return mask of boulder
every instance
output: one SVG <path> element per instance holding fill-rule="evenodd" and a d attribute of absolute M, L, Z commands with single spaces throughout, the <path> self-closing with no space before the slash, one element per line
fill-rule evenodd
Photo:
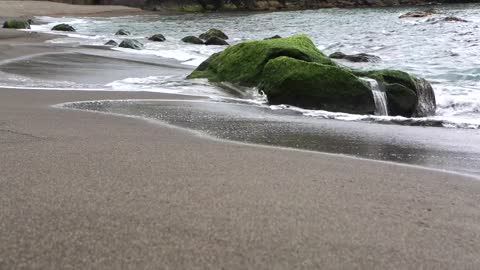
<path fill-rule="evenodd" d="M 8 20 L 10 21 L 5 21 L 3 25 L 3 28 L 18 29 L 31 29 L 30 24 L 28 21 L 20 20 Z"/>
<path fill-rule="evenodd" d="M 248 87 L 256 87 L 265 93 L 270 104 L 287 104 L 310 109 L 319 109 L 331 111 L 361 114 L 373 114 L 375 110 L 375 104 L 371 86 L 364 78 L 375 79 L 381 87 L 386 91 L 389 115 L 399 115 L 409 117 L 416 116 L 420 117 L 435 114 L 435 99 L 433 90 L 428 82 L 422 79 L 416 78 L 404 72 L 392 70 L 364 71 L 359 71 L 340 66 L 320 52 L 309 38 L 304 35 L 296 35 L 291 37 L 267 40 L 243 42 L 229 47 L 223 51 L 212 55 L 187 77 L 188 79 L 205 78 L 212 82 L 227 82 Z"/>
<path fill-rule="evenodd" d="M 166 40 L 166 38 L 161 34 L 156 34 L 148 38 L 148 40 L 158 42 L 162 42 Z"/>
<path fill-rule="evenodd" d="M 220 53 L 216 53 L 211 56 L 194 70 L 188 77 L 192 79 L 197 78 L 206 78 L 213 82 L 220 82 L 224 81 L 239 84 L 243 86 L 258 86 L 264 66 L 272 59 L 282 56 L 288 56 L 296 59 L 330 65 L 336 65 L 333 61 L 320 52 L 309 38 L 305 35 L 296 35 L 286 38 L 256 41 L 247 41 L 229 47 Z"/>
<path fill-rule="evenodd" d="M 211 37 L 207 39 L 204 44 L 207 45 L 228 45 L 230 44 L 223 39 L 216 37 Z"/>
<path fill-rule="evenodd" d="M 132 34 L 128 31 L 123 29 L 119 29 L 115 34 L 116 35 L 129 35 Z"/>
<path fill-rule="evenodd" d="M 212 37 L 216 37 L 221 39 L 226 40 L 228 39 L 228 36 L 220 30 L 213 28 L 207 31 L 208 32 L 203 33 L 198 37 L 203 40 L 207 40 Z"/>
<path fill-rule="evenodd" d="M 137 40 L 133 39 L 125 39 L 120 43 L 119 47 L 126 48 L 134 49 L 139 50 L 143 49 L 143 44 Z"/>
<path fill-rule="evenodd" d="M 75 29 L 75 28 L 70 25 L 66 24 L 59 24 L 55 26 L 50 30 L 58 31 L 73 32 L 77 31 Z"/>
<path fill-rule="evenodd" d="M 341 67 L 310 62 L 300 60 L 286 56 L 282 56 L 269 61 L 263 70 L 262 77 L 259 87 L 267 96 L 270 104 L 287 104 L 309 109 L 318 109 L 336 112 L 341 112 L 359 114 L 373 114 L 375 111 L 375 107 L 372 90 L 362 80 L 353 74 L 350 70 Z"/>
<path fill-rule="evenodd" d="M 377 71 L 370 71 L 364 72 L 354 71 L 355 75 L 374 79 L 378 81 L 386 91 L 388 107 L 388 114 L 394 116 L 398 115 L 406 117 L 422 117 L 434 115 L 436 110 L 436 102 L 433 89 L 428 81 L 424 79 L 415 77 L 401 71 L 393 70 L 379 70 Z"/>
<path fill-rule="evenodd" d="M 341 52 L 336 52 L 329 55 L 330 58 L 335 59 L 342 59 L 347 60 L 353 62 L 377 62 L 381 61 L 381 58 L 377 56 L 369 54 L 363 53 L 351 55 L 347 55 Z"/>
<path fill-rule="evenodd" d="M 117 42 L 113 40 L 109 40 L 109 41 L 104 44 L 104 45 L 113 46 L 118 46 L 118 43 Z"/>
<path fill-rule="evenodd" d="M 187 36 L 183 38 L 182 37 L 182 41 L 186 43 L 197 44 L 204 44 L 203 40 L 200 39 L 200 38 L 193 36 Z"/>

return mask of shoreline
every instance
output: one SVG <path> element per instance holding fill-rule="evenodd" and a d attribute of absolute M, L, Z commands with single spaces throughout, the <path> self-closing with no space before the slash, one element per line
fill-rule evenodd
<path fill-rule="evenodd" d="M 381 160 L 340 153 L 325 152 L 313 150 L 269 144 L 254 143 L 223 138 L 212 135 L 202 131 L 173 124 L 158 119 L 130 114 L 124 114 L 112 112 L 99 111 L 69 107 L 64 107 L 67 105 L 72 105 L 82 103 L 87 103 L 92 102 L 96 103 L 109 102 L 132 102 L 136 103 L 145 101 L 152 102 L 179 101 L 177 102 L 203 102 L 204 97 L 198 96 L 180 95 L 186 97 L 187 100 L 175 99 L 169 99 L 165 98 L 161 99 L 131 99 L 119 100 L 115 99 L 111 100 L 92 100 L 76 101 L 49 105 L 50 107 L 61 110 L 70 110 L 84 112 L 96 113 L 109 115 L 136 119 L 157 125 L 164 126 L 169 128 L 178 129 L 206 139 L 231 144 L 236 144 L 254 147 L 279 149 L 289 151 L 296 151 L 314 154 L 327 155 L 341 158 L 354 159 L 372 162 L 382 163 L 418 169 L 427 170 L 470 178 L 477 181 L 480 180 L 480 175 L 471 174 L 459 171 L 445 169 L 441 169 L 418 164 L 412 164 L 386 160 Z M 33 91 L 41 91 L 43 90 L 27 89 Z M 133 91 L 124 91 L 128 93 L 136 93 Z M 331 121 L 342 121 L 340 120 L 328 120 Z M 146 91 L 145 93 L 155 93 Z M 1 89 L 8 89 L 6 88 L 0 88 Z M 190 100 L 187 98 L 193 98 Z"/>

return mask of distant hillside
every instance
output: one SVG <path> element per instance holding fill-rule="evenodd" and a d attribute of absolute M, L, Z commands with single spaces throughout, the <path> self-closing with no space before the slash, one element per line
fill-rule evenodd
<path fill-rule="evenodd" d="M 180 11 L 189 12 L 197 12 L 222 10 L 226 11 L 233 10 L 273 11 L 278 10 L 297 10 L 327 8 L 338 7 L 342 8 L 353 7 L 380 7 L 389 6 L 412 5 L 432 4 L 441 3 L 457 3 L 480 2 L 480 0 L 467 0 L 463 1 L 455 0 L 440 0 L 436 1 L 422 0 L 52 0 L 58 2 L 74 4 L 113 5 L 121 5 L 139 7 L 149 10 Z"/>

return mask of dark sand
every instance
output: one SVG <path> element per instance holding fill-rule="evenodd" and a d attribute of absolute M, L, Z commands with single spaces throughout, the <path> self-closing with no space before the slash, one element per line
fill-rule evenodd
<path fill-rule="evenodd" d="M 238 144 L 209 139 L 187 131 L 137 119 L 96 113 L 52 108 L 53 104 L 82 100 L 148 98 L 184 98 L 190 97 L 150 93 L 10 90 L 0 88 L 0 269 L 221 269 L 477 269 L 480 265 L 480 183 L 477 179 L 418 168 L 318 153 Z M 34 45 L 21 47 L 22 53 L 37 53 Z M 158 73 L 167 72 L 168 68 L 159 68 Z"/>

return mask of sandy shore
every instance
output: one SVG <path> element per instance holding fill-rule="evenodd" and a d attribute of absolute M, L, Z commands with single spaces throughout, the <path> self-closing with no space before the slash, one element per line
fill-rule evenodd
<path fill-rule="evenodd" d="M 0 1 L 0 19 L 13 18 L 30 18 L 34 16 L 67 16 L 71 15 L 84 16 L 110 16 L 133 15 L 146 12 L 137 8 L 133 8 L 121 6 L 110 6 L 104 5 L 100 6 L 78 5 L 72 5 L 60 3 L 41 1 Z"/>
<path fill-rule="evenodd" d="M 187 99 L 192 97 L 140 92 L 42 91 L 0 89 L 0 269 L 26 268 L 57 269 L 330 269 L 476 269 L 480 264 L 480 182 L 476 179 L 424 169 L 325 154 L 238 144 L 209 139 L 187 131 L 137 119 L 89 112 L 65 110 L 50 107 L 55 104 L 80 100 L 148 98 L 178 98 Z M 0 61 L 30 54 L 59 51 L 55 46 L 38 43 L 46 37 L 0 31 Z"/>

